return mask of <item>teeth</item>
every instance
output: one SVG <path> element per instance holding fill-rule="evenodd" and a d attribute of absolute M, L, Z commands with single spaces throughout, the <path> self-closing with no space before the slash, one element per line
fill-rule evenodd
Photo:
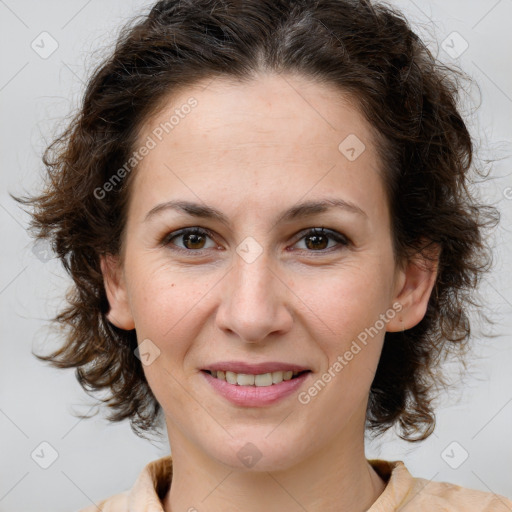
<path fill-rule="evenodd" d="M 273 382 L 272 379 L 272 373 L 268 373 L 264 374 L 256 375 L 254 379 L 255 386 L 262 387 L 267 386 L 271 386 Z"/>
<path fill-rule="evenodd" d="M 248 386 L 265 387 L 280 383 L 280 382 L 289 380 L 294 376 L 298 375 L 299 372 L 287 371 L 278 371 L 255 375 L 247 374 L 239 374 L 229 371 L 211 371 L 212 376 L 222 380 L 224 380 L 231 384 L 243 386 Z"/>
<path fill-rule="evenodd" d="M 225 373 L 225 379 L 228 383 L 237 385 L 237 374 L 236 374 L 233 372 L 228 371 L 226 372 Z M 218 377 L 219 373 L 218 371 L 216 376 Z M 217 372 L 212 372 L 212 375 L 215 373 Z"/>
<path fill-rule="evenodd" d="M 237 380 L 237 384 L 243 386 L 254 385 L 255 381 L 255 377 L 254 375 L 242 374 L 237 374 L 236 378 Z"/>

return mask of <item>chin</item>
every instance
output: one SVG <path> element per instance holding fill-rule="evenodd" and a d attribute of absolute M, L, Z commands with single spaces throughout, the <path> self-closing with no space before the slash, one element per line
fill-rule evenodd
<path fill-rule="evenodd" d="M 273 430 L 266 428 L 250 432 L 245 431 L 244 436 L 235 436 L 227 443 L 217 443 L 213 446 L 206 448 L 216 460 L 234 470 L 241 471 L 263 472 L 285 470 L 297 463 L 300 452 L 297 448 L 303 445 L 286 435 L 286 442 L 283 442 L 283 432 L 276 432 L 269 434 Z"/>

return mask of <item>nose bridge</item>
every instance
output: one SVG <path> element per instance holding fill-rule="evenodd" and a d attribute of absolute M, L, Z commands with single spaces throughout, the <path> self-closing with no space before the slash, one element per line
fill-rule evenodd
<path fill-rule="evenodd" d="M 234 332 L 242 339 L 246 341 L 256 342 L 262 340 L 273 332 L 283 332 L 291 327 L 291 317 L 287 308 L 285 287 L 275 275 L 276 271 L 272 268 L 265 252 L 261 253 L 256 259 L 245 258 L 243 253 L 234 254 L 232 270 L 229 274 L 227 281 L 227 289 L 217 315 L 217 323 L 220 328 Z"/>
<path fill-rule="evenodd" d="M 269 265 L 267 254 L 262 254 L 252 262 L 239 256 L 235 256 L 234 265 L 234 280 L 233 284 L 232 297 L 236 298 L 241 304 L 249 303 L 257 307 L 261 307 L 268 306 L 269 302 L 273 300 L 272 285 L 272 281 L 275 279 Z M 261 301 L 265 296 L 268 300 Z"/>

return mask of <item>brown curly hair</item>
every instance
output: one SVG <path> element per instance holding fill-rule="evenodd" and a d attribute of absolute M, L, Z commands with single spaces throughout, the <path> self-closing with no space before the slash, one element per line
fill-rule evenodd
<path fill-rule="evenodd" d="M 36 356 L 61 368 L 75 367 L 78 381 L 88 393 L 107 389 L 111 422 L 129 418 L 133 431 L 142 436 L 153 428 L 161 410 L 145 378 L 140 360 L 133 355 L 137 345 L 136 332 L 118 329 L 106 319 L 109 308 L 100 267 L 100 255 L 119 254 L 122 246 L 132 171 L 100 201 L 96 194 L 132 156 L 141 125 L 161 107 L 170 94 L 206 78 L 223 77 L 249 81 L 260 71 L 297 74 L 337 86 L 341 92 L 349 93 L 377 135 L 392 223 L 395 260 L 400 263 L 425 248 L 425 240 L 441 246 L 437 279 L 423 320 L 403 333 L 386 332 L 382 354 L 371 388 L 367 411 L 367 426 L 375 435 L 396 424 L 403 439 L 414 441 L 429 437 L 436 423 L 432 403 L 442 356 L 466 346 L 470 331 L 468 312 L 475 302 L 475 287 L 493 259 L 483 233 L 500 219 L 493 206 L 479 204 L 471 191 L 470 171 L 474 170 L 472 139 L 458 110 L 461 72 L 439 63 L 411 28 L 402 14 L 391 7 L 364 0 L 166 0 L 157 2 L 146 15 L 125 25 L 110 56 L 96 69 L 89 80 L 80 109 L 60 137 L 47 148 L 42 159 L 48 172 L 45 190 L 37 196 L 14 199 L 32 207 L 30 228 L 38 239 L 48 239 L 73 281 L 66 308 L 52 319 L 66 331 L 65 343 L 52 354 Z"/>

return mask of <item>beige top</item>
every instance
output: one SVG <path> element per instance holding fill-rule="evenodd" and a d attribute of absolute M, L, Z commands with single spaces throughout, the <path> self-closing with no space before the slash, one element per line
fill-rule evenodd
<path fill-rule="evenodd" d="M 408 512 L 512 512 L 512 500 L 500 495 L 466 488 L 454 484 L 437 482 L 412 477 L 402 461 L 369 460 L 368 461 L 379 475 L 387 484 L 383 492 L 367 512 L 390 512 L 395 511 Z M 170 455 L 149 463 L 142 471 L 131 490 L 118 494 L 80 511 L 81 512 L 140 512 L 164 512 L 162 501 L 170 486 L 172 478 L 172 460 Z"/>

